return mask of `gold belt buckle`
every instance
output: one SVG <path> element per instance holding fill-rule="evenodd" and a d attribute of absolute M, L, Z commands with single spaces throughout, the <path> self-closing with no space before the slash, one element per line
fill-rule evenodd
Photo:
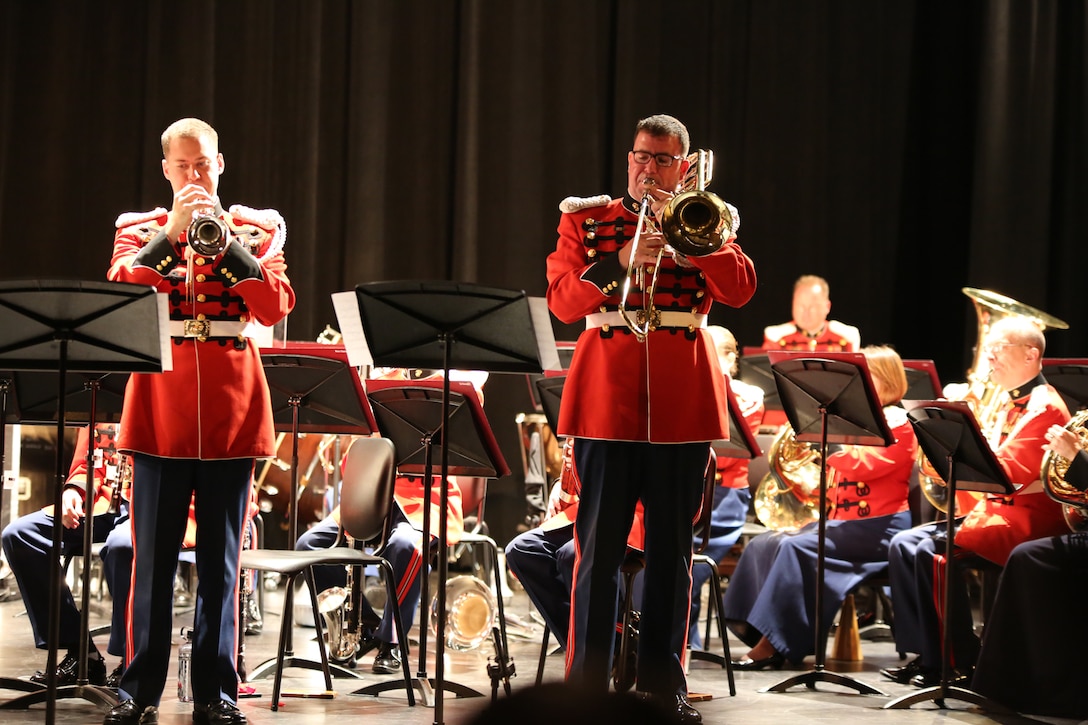
<path fill-rule="evenodd" d="M 190 337 L 205 338 L 210 335 L 210 322 L 206 320 L 191 320 L 184 320 L 184 337 Z"/>
<path fill-rule="evenodd" d="M 637 311 L 636 320 L 639 327 L 644 327 L 649 331 L 653 331 L 659 328 L 661 324 L 661 314 L 659 310 L 655 309 L 650 310 L 647 325 L 647 311 L 643 309 Z"/>

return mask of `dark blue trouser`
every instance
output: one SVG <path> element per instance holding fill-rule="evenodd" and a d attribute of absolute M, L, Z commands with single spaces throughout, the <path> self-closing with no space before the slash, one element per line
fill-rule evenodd
<path fill-rule="evenodd" d="M 681 656 L 685 648 L 691 591 L 692 520 L 699 508 L 710 443 L 656 444 L 579 439 L 575 447 L 575 463 L 582 485 L 575 530 L 576 557 L 567 660 L 567 679 L 593 689 L 608 690 L 618 608 L 619 570 L 627 550 L 627 540 L 637 501 L 643 501 L 645 534 L 645 590 L 640 621 L 637 679 L 638 690 L 668 696 L 687 691 Z"/>
<path fill-rule="evenodd" d="M 236 672 L 238 577 L 240 551 L 249 498 L 253 459 L 216 460 L 164 459 L 136 453 L 131 505 L 133 528 L 134 572 L 129 604 L 130 628 L 128 663 L 120 687 L 120 700 L 133 699 L 142 706 L 158 705 L 164 688 L 171 657 L 174 579 L 178 553 L 183 541 L 191 498 L 195 491 L 197 596 L 194 623 L 192 678 L 194 702 L 202 705 L 224 700 L 236 703 L 238 681 Z"/>

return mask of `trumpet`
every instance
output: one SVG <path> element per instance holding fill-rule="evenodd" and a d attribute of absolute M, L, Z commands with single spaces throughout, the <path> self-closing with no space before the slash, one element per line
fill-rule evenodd
<path fill-rule="evenodd" d="M 713 151 L 699 150 L 687 157 L 689 167 L 679 191 L 661 210 L 659 229 L 649 213 L 653 196 L 648 192 L 643 196 L 635 232 L 631 244 L 631 252 L 618 311 L 626 325 L 641 343 L 659 324 L 660 316 L 653 304 L 661 261 L 667 247 L 674 256 L 706 256 L 718 250 L 739 225 L 736 210 L 714 194 L 705 190 L 713 175 Z M 639 242 L 643 233 L 653 233 L 658 231 L 665 237 L 667 244 L 660 249 L 652 266 L 651 279 L 648 288 L 645 282 L 646 268 L 635 263 Z M 637 277 L 636 285 L 643 291 L 643 305 L 633 320 L 626 307 L 633 280 Z"/>
<path fill-rule="evenodd" d="M 188 228 L 186 237 L 189 245 L 194 251 L 203 256 L 217 256 L 223 252 L 230 243 L 230 234 L 226 223 L 212 213 L 201 213 L 194 216 Z"/>

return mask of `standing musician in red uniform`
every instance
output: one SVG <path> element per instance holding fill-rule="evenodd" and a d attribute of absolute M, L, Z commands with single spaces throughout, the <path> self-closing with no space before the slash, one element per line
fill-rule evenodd
<path fill-rule="evenodd" d="M 770 350 L 848 352 L 860 350 L 860 334 L 858 328 L 828 318 L 831 306 L 828 281 L 816 275 L 804 275 L 795 282 L 792 303 L 792 318 L 791 322 L 765 327 L 762 348 Z"/>
<path fill-rule="evenodd" d="M 700 502 L 711 440 L 728 437 L 725 382 L 711 338 L 703 328 L 714 300 L 739 308 L 753 296 L 756 283 L 754 265 L 735 242 L 736 223 L 721 232 L 722 244 L 714 253 L 696 257 L 661 254 L 656 294 L 645 300 L 641 290 L 622 300 L 627 269 L 654 265 L 666 242 L 661 232 L 644 230 L 638 244 L 631 244 L 645 196 L 649 215 L 657 216 L 677 191 L 690 163 L 688 130 L 674 117 L 658 115 L 639 121 L 628 157 L 628 186 L 625 198 L 567 199 L 561 206 L 557 248 L 547 259 L 548 301 L 551 312 L 566 324 L 585 319 L 587 328 L 578 341 L 565 386 L 557 434 L 576 438 L 575 465 L 583 486 L 575 528 L 576 555 L 567 659 L 567 680 L 600 692 L 608 688 L 618 605 L 618 577 L 636 504 L 641 499 L 646 511 L 646 594 L 641 622 L 637 679 L 639 689 L 666 704 L 685 722 L 701 722 L 701 716 L 687 701 L 685 678 L 679 655 L 685 648 L 691 583 L 692 521 Z M 645 335 L 635 335 L 625 324 L 619 305 L 651 304 L 661 317 Z"/>
<path fill-rule="evenodd" d="M 199 581 L 194 626 L 192 681 L 194 701 L 193 721 L 198 725 L 244 724 L 246 718 L 236 706 L 238 681 L 236 667 L 238 565 L 255 457 L 274 457 L 276 450 L 271 402 L 258 348 L 247 336 L 247 324 L 274 325 L 292 310 L 295 301 L 282 252 L 286 232 L 282 219 L 276 211 L 221 206 L 216 190 L 224 165 L 216 131 L 202 120 L 187 118 L 170 125 L 162 135 L 162 170 L 174 193 L 171 208 L 119 217 L 108 279 L 154 286 L 168 297 L 173 370 L 159 374 L 132 374 L 127 387 L 118 448 L 135 458 L 131 508 L 135 554 L 126 669 L 119 687 L 119 703 L 105 716 L 104 725 L 154 724 L 170 661 L 174 567 L 185 530 L 190 499 L 194 494 L 198 537 L 195 553 Z M 209 216 L 222 221 L 222 248 L 212 253 L 193 236 Z"/>

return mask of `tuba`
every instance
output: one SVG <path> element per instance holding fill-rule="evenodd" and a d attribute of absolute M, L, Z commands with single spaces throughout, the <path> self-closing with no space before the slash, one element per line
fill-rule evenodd
<path fill-rule="evenodd" d="M 672 252 L 685 256 L 706 256 L 718 250 L 739 225 L 736 210 L 714 194 L 705 190 L 713 176 L 713 151 L 699 150 L 687 157 L 689 167 L 680 187 L 680 192 L 669 201 L 662 210 L 660 218 L 660 230 Z M 631 254 L 618 310 L 627 326 L 641 343 L 657 325 L 658 313 L 653 304 L 660 264 L 665 248 L 661 249 L 652 268 L 650 285 L 647 289 L 644 278 L 647 271 L 644 267 L 635 268 L 635 253 L 644 230 L 653 231 L 656 225 L 649 215 L 652 196 L 648 193 L 643 196 L 636 228 L 631 244 Z M 626 303 L 633 281 L 637 276 L 636 286 L 643 291 L 643 307 L 632 319 L 627 310 Z"/>
<path fill-rule="evenodd" d="M 810 444 L 797 441 L 792 427 L 787 423 L 779 431 L 768 448 L 767 457 L 770 469 L 757 486 L 753 499 L 756 516 L 763 525 L 771 529 L 786 531 L 798 529 L 819 519 L 819 493 L 821 469 L 820 453 Z"/>
<path fill-rule="evenodd" d="M 1063 515 L 1071 531 L 1078 533 L 1088 531 L 1088 491 L 1079 490 L 1066 482 L 1064 477 L 1071 461 L 1049 449 L 1042 460 L 1040 475 L 1044 489 L 1051 498 L 1063 505 Z M 1088 409 L 1079 411 L 1064 427 L 1078 436 L 1081 448 L 1088 448 Z"/>
<path fill-rule="evenodd" d="M 453 650 L 464 651 L 473 650 L 489 637 L 496 619 L 497 603 L 495 596 L 489 587 L 477 577 L 466 575 L 450 578 L 446 583 L 446 596 L 447 604 L 445 633 L 445 646 Z M 439 619 L 438 608 L 438 593 L 431 600 L 430 613 L 430 625 L 432 633 L 437 636 Z"/>
<path fill-rule="evenodd" d="M 1008 317 L 1022 317 L 1034 322 L 1042 331 L 1048 328 L 1068 329 L 1067 323 L 1044 312 L 992 291 L 966 287 L 961 290 L 972 300 L 977 319 L 977 334 L 972 365 L 967 374 L 968 378 L 966 390 L 959 395 L 948 395 L 949 399 L 968 402 L 983 432 L 991 429 L 995 418 L 1007 400 L 1006 393 L 990 381 L 988 365 L 983 352 L 983 344 L 990 327 L 998 321 Z M 946 483 L 935 474 L 920 448 L 918 452 L 919 480 L 922 492 L 931 505 L 943 513 L 948 513 L 948 495 Z"/>

